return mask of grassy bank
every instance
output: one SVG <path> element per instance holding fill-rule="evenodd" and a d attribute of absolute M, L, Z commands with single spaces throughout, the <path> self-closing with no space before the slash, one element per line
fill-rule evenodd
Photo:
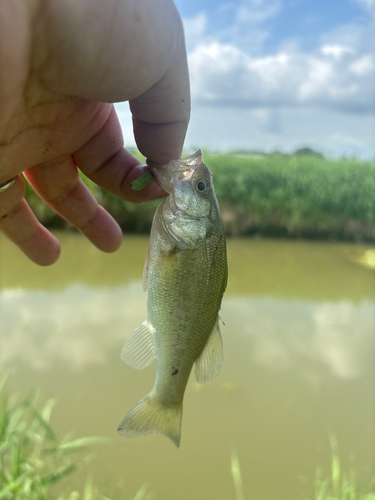
<path fill-rule="evenodd" d="M 205 161 L 214 176 L 215 188 L 222 209 L 224 222 L 227 234 L 237 236 L 261 233 L 265 235 L 299 237 L 375 241 L 375 163 L 352 159 L 327 159 L 317 155 L 283 155 L 275 153 L 270 155 L 220 154 L 205 153 Z M 148 232 L 157 202 L 144 205 L 134 205 L 119 199 L 96 186 L 86 178 L 86 183 L 102 205 L 116 218 L 125 232 Z M 38 200 L 29 187 L 27 194 L 28 201 L 42 222 L 51 227 L 64 227 L 64 223 Z"/>
<path fill-rule="evenodd" d="M 39 412 L 33 401 L 28 398 L 18 402 L 14 395 L 9 397 L 6 376 L 0 376 L 0 500 L 46 500 L 51 497 L 50 492 L 55 485 L 83 465 L 90 456 L 86 454 L 77 459 L 77 452 L 87 451 L 87 447 L 103 439 L 96 437 L 81 438 L 71 441 L 59 441 L 49 423 L 54 401 L 48 400 Z M 88 479 L 83 496 L 76 491 L 69 490 L 64 494 L 52 497 L 57 500 L 77 500 L 82 497 L 86 500 L 110 500 L 94 490 L 93 486 Z"/>
<path fill-rule="evenodd" d="M 250 234 L 258 231 L 267 234 L 303 237 L 316 237 L 342 239 L 375 240 L 375 163 L 343 159 L 338 160 L 320 158 L 316 156 L 286 156 L 275 154 L 258 158 L 225 156 L 208 156 L 207 160 L 215 178 L 215 187 L 218 197 L 223 203 L 223 213 L 228 232 L 239 235 Z"/>
<path fill-rule="evenodd" d="M 104 439 L 96 437 L 79 438 L 74 440 L 59 440 L 49 422 L 54 403 L 51 399 L 38 411 L 35 400 L 25 399 L 20 401 L 13 395 L 9 395 L 6 378 L 0 374 L 0 500 L 131 500 L 117 487 L 109 485 L 110 492 L 105 495 L 94 485 L 91 476 L 87 479 L 82 492 L 72 488 L 71 474 L 91 461 L 93 453 L 87 454 L 92 445 Z M 331 447 L 331 473 L 325 476 L 321 468 L 317 468 L 315 480 L 311 478 L 304 478 L 310 489 L 315 491 L 314 497 L 310 496 L 304 500 L 375 500 L 375 480 L 364 481 L 354 469 L 346 470 L 341 467 L 338 445 L 332 434 L 329 439 Z M 230 463 L 236 500 L 245 500 L 250 497 L 244 489 L 242 473 L 249 473 L 241 470 L 240 461 L 236 452 L 233 448 Z M 132 500 L 146 500 L 155 497 L 145 481 Z M 56 493 L 56 484 L 65 479 L 65 486 L 59 488 L 60 493 Z"/>
<path fill-rule="evenodd" d="M 19 400 L 15 395 L 9 395 L 7 376 L 0 373 L 0 500 L 118 500 L 131 500 L 128 496 L 124 497 L 123 493 L 112 486 L 109 497 L 101 493 L 89 476 L 81 492 L 72 489 L 68 477 L 74 472 L 90 463 L 94 456 L 91 450 L 93 445 L 107 440 L 100 437 L 83 437 L 72 440 L 67 438 L 59 440 L 49 422 L 54 403 L 53 399 L 47 401 L 41 410 L 37 409 L 36 398 Z M 138 500 L 149 498 L 148 485 L 144 482 L 134 498 Z M 59 488 L 60 494 L 56 494 L 56 484 L 65 480 L 65 486 Z"/>

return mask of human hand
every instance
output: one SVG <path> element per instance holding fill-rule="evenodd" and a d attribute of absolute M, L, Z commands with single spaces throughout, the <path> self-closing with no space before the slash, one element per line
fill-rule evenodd
<path fill-rule="evenodd" d="M 120 126 L 112 102 L 130 100 L 135 138 L 140 152 L 155 163 L 163 164 L 180 157 L 189 117 L 190 99 L 185 47 L 181 21 L 171 0 L 64 0 L 0 0 L 0 187 L 16 176 L 15 184 L 0 193 L 0 231 L 12 241 L 33 261 L 42 265 L 52 264 L 60 256 L 60 245 L 54 236 L 38 222 L 24 198 L 25 188 L 21 171 L 41 198 L 60 215 L 73 224 L 100 249 L 108 252 L 116 250 L 121 245 L 122 235 L 119 226 L 97 202 L 79 178 L 78 169 L 100 186 L 129 201 L 138 202 L 159 198 L 165 195 L 155 180 L 139 192 L 131 190 L 131 182 L 148 170 L 124 148 Z"/>

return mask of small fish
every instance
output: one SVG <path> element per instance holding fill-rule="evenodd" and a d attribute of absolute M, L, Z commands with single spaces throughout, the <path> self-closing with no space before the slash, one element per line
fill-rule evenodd
<path fill-rule="evenodd" d="M 220 211 L 214 190 L 211 173 L 203 162 L 202 150 L 198 150 L 195 154 L 161 167 L 149 162 L 150 168 L 162 187 L 169 195 L 157 208 L 152 225 L 148 253 L 144 269 L 143 279 L 144 289 L 148 291 L 148 318 L 126 342 L 121 357 L 129 366 L 141 370 L 157 358 L 156 380 L 153 389 L 130 410 L 119 425 L 118 431 L 122 436 L 132 437 L 152 433 L 160 433 L 170 438 L 178 448 L 180 443 L 183 397 L 194 362 L 196 380 L 201 383 L 211 380 L 219 374 L 223 361 L 223 350 L 218 313 L 227 281 L 227 266 L 226 245 Z"/>

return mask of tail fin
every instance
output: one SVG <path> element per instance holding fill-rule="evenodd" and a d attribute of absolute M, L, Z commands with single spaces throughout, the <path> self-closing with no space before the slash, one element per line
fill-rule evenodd
<path fill-rule="evenodd" d="M 118 429 L 118 434 L 128 437 L 136 437 L 142 435 L 153 433 L 160 433 L 171 439 L 176 446 L 179 447 L 181 434 L 182 408 L 182 404 L 176 407 L 169 407 L 164 405 L 156 399 L 152 392 L 139 401 L 125 416 L 121 422 Z"/>

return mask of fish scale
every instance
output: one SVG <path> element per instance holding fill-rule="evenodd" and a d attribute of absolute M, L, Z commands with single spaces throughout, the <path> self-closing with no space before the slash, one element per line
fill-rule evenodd
<path fill-rule="evenodd" d="M 205 382 L 215 377 L 220 371 L 223 358 L 221 337 L 218 322 L 218 314 L 227 279 L 227 267 L 226 246 L 221 216 L 210 173 L 199 150 L 196 154 L 163 167 L 151 166 L 155 176 L 169 195 L 157 209 L 151 230 L 148 259 L 145 265 L 144 283 L 148 284 L 148 318 L 135 332 L 125 345 L 121 358 L 135 368 L 142 369 L 156 358 L 157 362 L 156 380 L 152 391 L 126 414 L 119 427 L 119 433 L 129 437 L 133 437 L 154 432 L 166 435 L 179 447 L 180 439 L 183 395 L 194 363 L 196 377 L 199 382 Z"/>

